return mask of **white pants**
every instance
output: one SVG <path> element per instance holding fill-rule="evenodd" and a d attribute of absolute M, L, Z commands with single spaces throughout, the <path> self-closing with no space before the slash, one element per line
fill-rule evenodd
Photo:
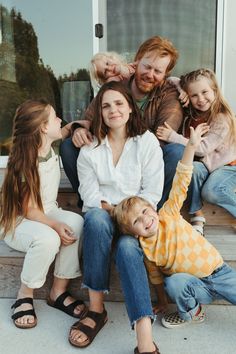
<path fill-rule="evenodd" d="M 61 245 L 60 237 L 54 229 L 42 223 L 25 219 L 16 227 L 14 236 L 8 234 L 4 239 L 8 246 L 19 251 L 26 252 L 21 277 L 21 282 L 31 289 L 40 288 L 44 283 L 51 263 L 55 260 L 54 276 L 64 279 L 72 279 L 81 275 L 79 264 L 79 249 L 83 227 L 83 218 L 78 214 L 57 208 L 47 213 L 47 216 L 64 223 L 71 227 L 77 239 L 74 243 L 68 246 Z"/>

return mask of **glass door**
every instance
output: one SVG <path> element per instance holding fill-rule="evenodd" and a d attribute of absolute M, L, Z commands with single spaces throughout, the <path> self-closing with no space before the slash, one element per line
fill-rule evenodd
<path fill-rule="evenodd" d="M 125 0 L 100 0 L 100 21 L 104 27 L 104 37 L 99 41 L 100 45 L 99 50 L 116 51 L 126 57 L 128 61 L 132 61 L 136 50 L 143 41 L 152 36 L 157 35 L 170 39 L 179 51 L 180 55 L 177 65 L 173 73 L 177 76 L 184 73 L 197 68 L 204 67 L 215 69 L 216 28 L 217 0 L 201 0 L 197 1 L 193 0 L 131 0 L 128 2 Z"/>

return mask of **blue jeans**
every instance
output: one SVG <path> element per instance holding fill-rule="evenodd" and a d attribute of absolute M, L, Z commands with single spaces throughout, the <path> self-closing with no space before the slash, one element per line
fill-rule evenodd
<path fill-rule="evenodd" d="M 78 192 L 79 184 L 78 176 L 77 171 L 77 160 L 79 153 L 80 149 L 75 147 L 73 143 L 71 138 L 68 138 L 63 141 L 60 146 L 60 154 L 65 172 L 72 186 L 74 192 L 78 194 L 78 207 L 82 208 L 82 201 Z"/>
<path fill-rule="evenodd" d="M 189 211 L 191 215 L 202 208 L 202 199 L 210 203 L 215 204 L 222 207 L 227 210 L 236 218 L 236 166 L 224 166 L 215 170 L 211 174 L 202 162 L 194 162 L 194 167 L 193 174 L 191 182 L 188 193 L 188 199 L 190 206 Z"/>
<path fill-rule="evenodd" d="M 174 143 L 170 143 L 168 144 L 163 146 L 162 148 L 163 152 L 164 166 L 164 177 L 165 175 L 164 183 L 164 187 L 163 191 L 162 198 L 158 204 L 157 208 L 158 210 L 163 206 L 164 202 L 168 199 L 169 195 L 172 185 L 173 180 L 176 170 L 177 165 L 179 160 L 181 160 L 183 153 L 185 147 L 183 145 Z"/>
<path fill-rule="evenodd" d="M 222 207 L 232 214 L 233 217 L 236 217 L 236 166 L 224 166 L 212 172 L 205 183 L 202 190 L 202 198 L 208 202 Z"/>
<path fill-rule="evenodd" d="M 78 193 L 79 181 L 78 182 L 77 167 L 77 160 L 79 153 L 80 149 L 75 147 L 73 143 L 71 138 L 67 138 L 61 143 L 60 148 L 60 154 L 65 172 L 70 182 L 75 193 Z"/>
<path fill-rule="evenodd" d="M 189 186 L 187 199 L 189 204 L 189 213 L 192 214 L 199 210 L 203 207 L 202 199 L 201 195 L 203 186 L 205 182 L 209 176 L 209 172 L 208 170 L 202 162 L 197 162 L 196 160 L 193 164 L 194 167 L 191 182 Z"/>
<path fill-rule="evenodd" d="M 168 277 L 165 277 L 165 289 L 172 301 L 176 303 L 180 317 L 189 322 L 199 309 L 200 304 L 210 304 L 213 300 L 222 299 L 226 300 L 233 304 L 236 304 L 236 271 L 225 263 L 209 276 L 202 278 L 198 278 L 192 275 L 185 273 L 177 273 Z"/>
<path fill-rule="evenodd" d="M 110 270 L 112 245 L 114 230 L 114 226 L 111 217 L 104 209 L 94 208 L 85 213 L 83 248 L 83 287 L 97 291 L 108 292 L 109 288 Z M 132 327 L 136 321 L 147 316 L 153 319 L 154 318 L 152 309 L 149 286 L 147 275 L 143 260 L 143 253 L 136 238 L 125 235 L 120 237 L 115 245 L 114 256 L 117 270 L 118 270 L 124 295 L 126 307 Z"/>

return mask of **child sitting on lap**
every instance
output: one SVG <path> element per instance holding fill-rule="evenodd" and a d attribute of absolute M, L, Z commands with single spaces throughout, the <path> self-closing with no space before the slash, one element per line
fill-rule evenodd
<path fill-rule="evenodd" d="M 203 237 L 181 216 L 180 211 L 186 196 L 192 174 L 194 153 L 208 127 L 205 123 L 197 126 L 195 130 L 191 127 L 190 138 L 185 148 L 182 160 L 178 164 L 169 198 L 157 214 L 149 203 L 140 197 L 130 197 L 125 199 L 114 208 L 113 216 L 122 234 L 126 233 L 138 237 L 145 256 L 145 261 L 151 281 L 156 287 L 158 299 L 159 311 L 167 307 L 167 294 L 177 306 L 177 312 L 165 315 L 162 319 L 163 326 L 170 328 L 176 328 L 191 323 L 200 323 L 206 318 L 201 304 L 208 304 L 217 299 L 224 299 L 236 305 L 236 271 L 226 264 L 217 250 Z"/>

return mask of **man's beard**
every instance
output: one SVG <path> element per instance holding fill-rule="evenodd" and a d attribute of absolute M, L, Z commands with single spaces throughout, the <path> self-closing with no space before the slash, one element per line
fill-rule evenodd
<path fill-rule="evenodd" d="M 150 92 L 154 89 L 153 88 L 158 84 L 152 81 L 151 82 L 145 81 L 145 77 L 143 82 L 143 77 L 142 77 L 138 74 L 136 74 L 135 77 L 135 81 L 136 85 L 140 92 L 145 93 L 145 94 Z"/>

